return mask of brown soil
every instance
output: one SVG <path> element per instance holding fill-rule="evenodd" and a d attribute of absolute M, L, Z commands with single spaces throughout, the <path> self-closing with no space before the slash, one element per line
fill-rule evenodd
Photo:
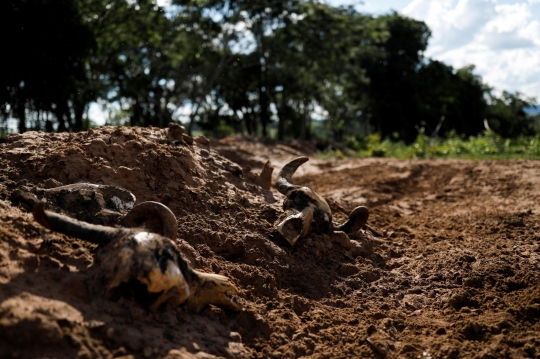
<path fill-rule="evenodd" d="M 311 187 L 328 199 L 336 222 L 341 223 L 353 207 L 364 204 L 371 209 L 370 225 L 380 233 L 377 237 L 367 230 L 348 236 L 340 232 L 333 235 L 311 235 L 292 248 L 272 228 L 281 211 L 283 196 L 274 190 L 267 191 L 242 176 L 242 168 L 249 164 L 255 174 L 269 158 L 274 166 L 274 175 L 285 162 L 299 155 L 313 155 L 314 148 L 297 144 L 266 144 L 252 140 L 233 138 L 211 143 L 202 137 L 194 140 L 176 131 L 106 127 L 78 134 L 27 133 L 10 137 L 0 148 L 0 358 L 108 358 L 119 357 L 154 358 L 294 358 L 301 357 L 332 358 L 370 357 L 379 358 L 540 358 L 540 163 L 533 161 L 464 161 L 460 160 L 402 161 L 389 159 L 339 160 L 312 159 L 299 170 L 293 181 Z M 210 307 L 195 315 L 182 307 L 163 307 L 155 313 L 129 299 L 109 301 L 89 290 L 87 268 L 92 264 L 95 245 L 41 228 L 33 219 L 26 206 L 14 200 L 14 191 L 21 188 L 42 188 L 81 182 L 120 186 L 132 192 L 139 202 L 151 200 L 167 204 L 179 219 L 177 245 L 195 269 L 227 275 L 241 291 L 245 308 L 240 314 Z"/>

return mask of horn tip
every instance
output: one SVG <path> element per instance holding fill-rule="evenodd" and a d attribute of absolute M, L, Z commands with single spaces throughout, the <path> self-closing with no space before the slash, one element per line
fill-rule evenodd
<path fill-rule="evenodd" d="M 293 161 L 297 161 L 303 163 L 304 163 L 310 160 L 309 159 L 307 156 L 300 156 L 293 160 Z"/>
<path fill-rule="evenodd" d="M 355 208 L 354 208 L 349 215 L 349 218 L 354 219 L 360 219 L 363 221 L 367 222 L 367 221 L 369 217 L 370 213 L 368 208 L 364 206 L 360 206 Z"/>
<path fill-rule="evenodd" d="M 362 214 L 363 215 L 369 215 L 369 211 L 368 207 L 363 206 L 359 206 L 355 208 L 351 211 L 350 216 L 354 216 Z"/>

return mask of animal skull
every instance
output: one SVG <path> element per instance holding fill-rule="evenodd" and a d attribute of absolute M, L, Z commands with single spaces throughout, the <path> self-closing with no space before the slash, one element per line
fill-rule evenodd
<path fill-rule="evenodd" d="M 174 214 L 165 206 L 156 202 L 145 202 L 135 207 L 122 221 L 125 226 L 142 226 L 138 228 L 118 228 L 87 223 L 59 214 L 44 210 L 44 202 L 39 202 L 34 206 L 33 214 L 36 221 L 46 228 L 100 245 L 94 266 L 94 270 L 105 285 L 105 297 L 112 298 L 122 285 L 135 281 L 143 285 L 154 300 L 149 308 L 156 310 L 161 304 L 168 302 L 178 305 L 186 303 L 189 308 L 198 312 L 210 303 L 227 309 L 238 311 L 242 308 L 238 296 L 238 289 L 225 277 L 220 275 L 200 272 L 193 270 L 179 252 L 172 240 L 176 239 L 177 223 Z M 161 230 L 153 228 L 151 232 L 143 226 L 155 226 L 159 222 L 163 225 Z M 150 222 L 146 218 L 154 218 Z"/>
<path fill-rule="evenodd" d="M 350 213 L 349 218 L 344 224 L 337 226 L 333 224 L 331 210 L 326 200 L 311 188 L 295 185 L 291 183 L 291 178 L 300 165 L 308 161 L 308 157 L 298 157 L 284 166 L 278 175 L 276 182 L 276 187 L 279 192 L 287 196 L 283 204 L 283 209 L 286 211 L 287 217 L 279 222 L 276 227 L 282 236 L 292 245 L 293 245 L 301 238 L 306 236 L 311 233 L 330 233 L 334 231 L 342 231 L 346 233 L 351 233 L 357 231 L 366 225 L 369 216 L 369 212 L 368 208 L 363 206 L 357 207 Z"/>
<path fill-rule="evenodd" d="M 14 191 L 11 196 L 12 201 L 16 204 L 21 204 L 31 211 L 38 202 L 43 201 L 47 203 L 47 207 L 84 221 L 98 224 L 109 225 L 117 224 L 127 211 L 132 210 L 136 201 L 136 197 L 129 191 L 119 186 L 104 185 L 100 185 L 88 183 L 77 183 L 68 185 L 45 189 L 38 187 L 22 185 Z"/>

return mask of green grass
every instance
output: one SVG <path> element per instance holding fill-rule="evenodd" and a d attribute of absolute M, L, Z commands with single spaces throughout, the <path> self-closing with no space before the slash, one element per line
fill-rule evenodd
<path fill-rule="evenodd" d="M 431 138 L 420 132 L 414 143 L 408 145 L 401 141 L 382 139 L 378 133 L 370 135 L 362 141 L 348 140 L 347 145 L 355 150 L 354 157 L 391 157 L 403 159 L 442 158 L 487 159 L 540 159 L 540 135 L 510 139 L 504 139 L 489 130 L 478 136 L 464 137 L 452 134 L 447 139 Z M 321 154 L 321 157 L 346 157 L 341 151 L 337 151 Z"/>

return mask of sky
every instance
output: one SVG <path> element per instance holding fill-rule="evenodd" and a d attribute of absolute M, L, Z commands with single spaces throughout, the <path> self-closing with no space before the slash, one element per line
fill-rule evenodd
<path fill-rule="evenodd" d="M 476 66 L 476 73 L 482 76 L 484 81 L 498 92 L 505 90 L 513 92 L 518 91 L 540 101 L 540 0 L 366 0 L 362 2 L 349 0 L 327 0 L 330 5 L 354 5 L 358 11 L 379 15 L 394 10 L 409 17 L 426 22 L 433 33 L 424 56 L 438 60 L 457 68 L 472 64 Z"/>

